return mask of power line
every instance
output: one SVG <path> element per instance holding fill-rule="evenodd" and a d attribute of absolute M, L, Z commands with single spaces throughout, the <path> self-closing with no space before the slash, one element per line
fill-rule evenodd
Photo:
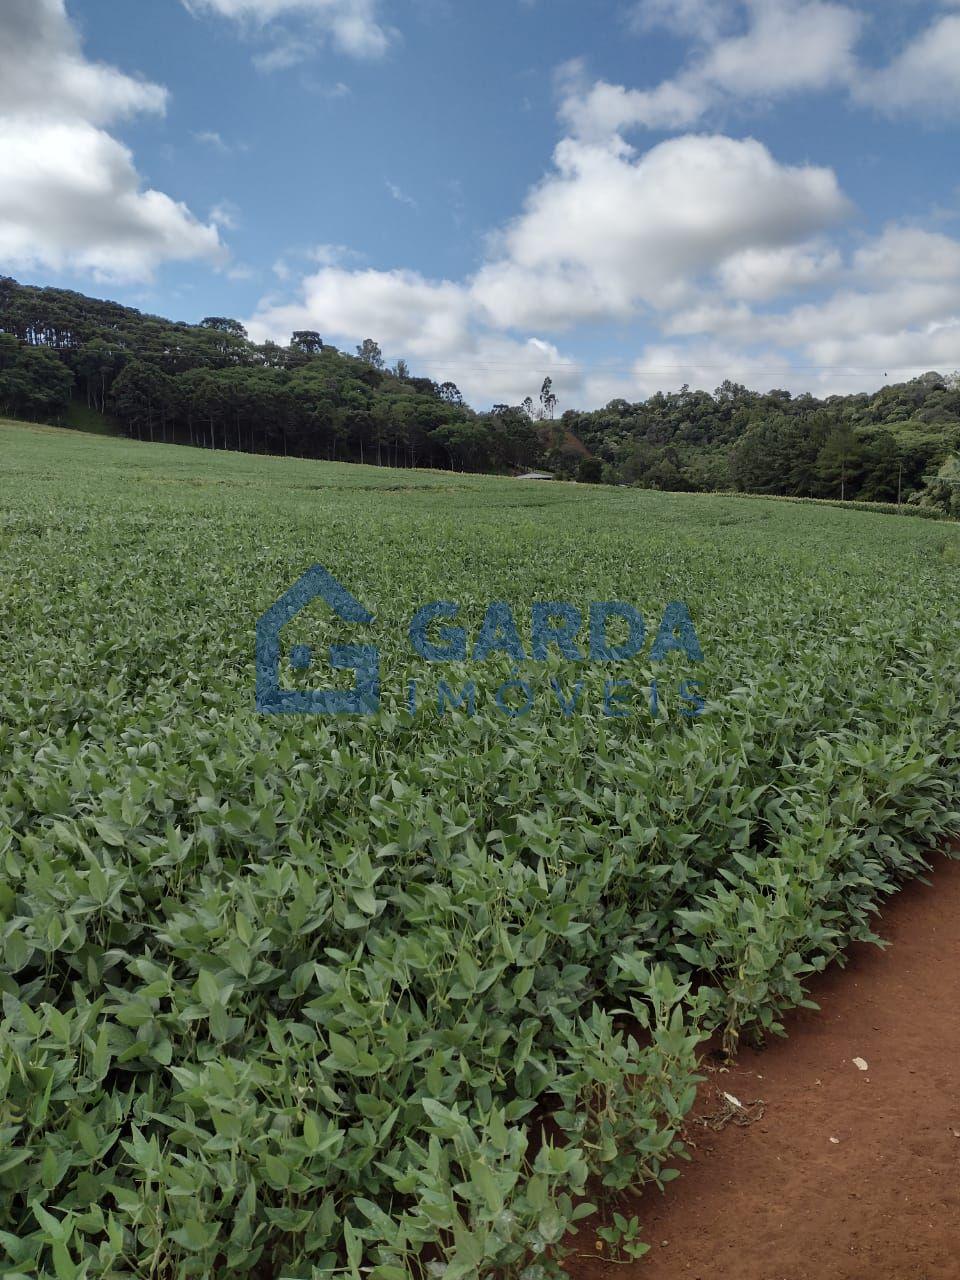
<path fill-rule="evenodd" d="M 546 358 L 540 366 L 536 362 L 504 361 L 438 361 L 422 356 L 423 364 L 435 369 L 481 370 L 502 368 L 523 370 L 529 373 L 531 369 L 541 367 L 549 373 L 575 372 L 580 373 L 628 372 L 637 374 L 677 372 L 703 369 L 730 370 L 732 361 L 724 363 L 707 363 L 696 361 L 674 364 L 648 365 L 635 365 L 627 361 L 608 362 L 593 365 L 575 362 L 548 363 Z M 876 375 L 888 376 L 892 373 L 908 373 L 919 368 L 932 372 L 940 362 L 916 361 L 906 365 L 892 365 L 869 367 L 818 365 L 737 365 L 737 371 L 747 374 L 762 373 L 791 374 L 799 372 L 819 372 L 852 377 Z M 956 361 L 960 365 L 960 350 Z"/>

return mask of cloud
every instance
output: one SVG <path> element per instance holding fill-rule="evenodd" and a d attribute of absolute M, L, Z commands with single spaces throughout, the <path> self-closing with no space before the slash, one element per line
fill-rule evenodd
<path fill-rule="evenodd" d="M 960 317 L 960 241 L 944 234 L 893 224 L 855 249 L 845 261 L 838 251 L 797 250 L 801 260 L 806 256 L 823 268 L 820 278 L 830 281 L 835 291 L 783 311 L 756 312 L 743 305 L 731 305 L 715 297 L 705 297 L 698 309 L 677 313 L 670 319 L 675 331 L 681 325 L 686 332 L 720 332 L 746 340 L 772 340 L 784 346 L 800 345 L 810 350 L 855 339 L 868 344 L 883 337 L 952 323 Z"/>
<path fill-rule="evenodd" d="M 342 81 L 331 83 L 320 78 L 308 71 L 301 74 L 299 81 L 301 88 L 305 91 L 330 101 L 340 100 L 352 96 L 352 89 L 348 84 Z"/>
<path fill-rule="evenodd" d="M 899 358 L 895 345 L 902 342 L 904 353 L 929 342 L 928 356 L 956 360 L 956 346 L 951 353 L 941 346 L 948 334 L 955 343 L 960 316 L 960 241 L 943 234 L 894 224 L 861 246 L 851 256 L 841 288 L 822 301 L 800 305 L 780 315 L 771 316 L 756 324 L 781 345 L 799 344 L 822 363 L 869 358 L 871 363 Z"/>
<path fill-rule="evenodd" d="M 646 345 L 625 374 L 595 374 L 587 379 L 585 389 L 591 404 L 605 404 L 615 398 L 634 400 L 647 397 L 664 388 L 677 389 L 686 384 L 695 389 L 712 391 L 727 379 L 753 387 L 791 386 L 796 384 L 796 378 L 790 358 L 782 352 L 761 348 L 748 349 L 735 343 L 711 340 L 689 344 L 653 342 Z"/>
<path fill-rule="evenodd" d="M 327 37 L 343 52 L 358 58 L 377 58 L 386 53 L 392 34 L 381 23 L 378 16 L 379 0 L 181 0 L 185 7 L 195 14 L 207 13 L 241 22 L 250 27 L 261 28 L 280 19 L 302 18 L 320 38 Z M 302 61 L 313 52 L 314 44 L 303 39 L 283 39 L 275 49 L 259 58 L 258 64 L 262 70 L 278 70 Z"/>
<path fill-rule="evenodd" d="M 717 38 L 725 26 L 729 25 L 735 5 L 729 0 L 640 0 L 631 12 L 631 24 L 638 31 L 661 27 L 681 35 L 709 42 Z"/>
<path fill-rule="evenodd" d="M 322 243 L 306 248 L 290 248 L 273 263 L 272 270 L 278 280 L 285 284 L 296 279 L 298 272 L 296 267 L 291 265 L 291 261 L 306 261 L 321 267 L 341 266 L 350 262 L 360 263 L 363 259 L 364 255 L 346 245 L 330 243 Z"/>
<path fill-rule="evenodd" d="M 697 53 L 679 74 L 650 89 L 630 89 L 601 81 L 588 85 L 582 64 L 570 63 L 562 85 L 561 116 L 578 136 L 596 139 L 629 129 L 675 130 L 692 126 L 711 110 L 737 100 L 767 99 L 850 84 L 855 72 L 854 49 L 864 23 L 859 13 L 845 6 L 813 0 L 797 3 L 780 0 L 746 0 L 746 5 L 706 5 L 692 2 L 671 11 L 674 25 L 693 38 Z M 744 8 L 748 24 L 742 34 L 719 36 L 722 19 Z M 647 22 L 668 20 L 666 6 L 645 6 L 640 12 Z"/>
<path fill-rule="evenodd" d="M 395 183 L 388 179 L 385 183 L 387 189 L 393 200 L 414 209 L 418 208 L 417 201 L 406 193 Z"/>
<path fill-rule="evenodd" d="M 400 347 L 411 355 L 453 356 L 468 344 L 470 311 L 469 297 L 460 285 L 447 281 L 431 281 L 413 271 L 350 270 L 337 266 L 325 266 L 302 281 L 300 298 L 296 303 L 262 306 L 250 326 L 251 332 L 271 336 L 278 333 L 287 335 L 297 328 L 311 327 L 306 321 L 318 321 L 312 327 L 321 327 L 340 336 L 360 339 L 373 335 L 387 347 Z"/>
<path fill-rule="evenodd" d="M 202 145 L 208 146 L 215 150 L 225 153 L 229 152 L 231 148 L 224 140 L 219 132 L 210 130 L 206 131 L 195 132 L 193 136 L 195 140 Z"/>
<path fill-rule="evenodd" d="M 936 282 L 907 280 L 890 287 L 840 290 L 822 303 L 802 305 L 780 316 L 758 318 L 753 331 L 767 334 L 783 345 L 802 345 L 830 363 L 844 358 L 844 352 L 851 349 L 866 350 L 880 346 L 883 339 L 903 335 L 913 330 L 924 332 L 932 326 L 956 321 L 960 310 L 960 284 L 956 281 Z"/>
<path fill-rule="evenodd" d="M 246 152 L 250 149 L 247 143 L 228 143 L 219 132 L 214 130 L 193 132 L 193 138 L 198 144 L 208 147 L 225 155 L 231 154 L 235 152 Z"/>
<path fill-rule="evenodd" d="M 439 377 L 452 377 L 481 402 L 524 397 L 531 383 L 549 373 L 569 395 L 581 386 L 581 373 L 544 334 L 582 320 L 628 319 L 643 310 L 664 316 L 700 298 L 703 279 L 723 269 L 731 282 L 737 279 L 737 254 L 769 254 L 763 265 L 770 280 L 815 275 L 810 237 L 845 216 L 849 207 L 831 171 L 807 166 L 783 166 L 757 141 L 707 136 L 672 139 L 639 156 L 622 141 L 606 147 L 566 138 L 557 147 L 554 170 L 530 192 L 521 215 L 491 240 L 491 259 L 472 276 L 461 280 L 432 280 L 416 272 L 349 269 L 338 250 L 302 281 L 294 302 L 264 299 L 248 326 L 253 335 L 283 340 L 297 328 L 313 328 L 353 343 L 372 335 L 391 353 L 404 356 Z M 283 262 L 280 279 L 290 282 L 289 264 Z M 532 336 L 512 336 L 520 328 Z"/>
<path fill-rule="evenodd" d="M 666 141 L 639 156 L 621 140 L 605 145 L 567 138 L 557 146 L 554 171 L 529 194 L 524 211 L 499 238 L 500 257 L 480 270 L 472 285 L 473 295 L 491 323 L 501 326 L 535 325 L 559 329 L 579 320 L 630 316 L 641 303 L 657 308 L 679 304 L 701 274 L 717 269 L 733 255 L 750 249 L 767 251 L 789 246 L 843 219 L 850 208 L 831 169 L 780 165 L 761 142 L 716 136 L 687 136 Z"/>
<path fill-rule="evenodd" d="M 340 265 L 351 260 L 362 260 L 364 255 L 349 247 L 341 244 L 323 243 L 310 247 L 304 255 L 311 261 L 321 266 L 329 266 Z"/>
<path fill-rule="evenodd" d="M 650 0 L 633 15 L 640 25 L 666 24 L 693 42 L 694 53 L 680 74 L 648 90 L 588 81 L 582 62 L 567 63 L 559 73 L 560 115 L 567 128 L 546 174 L 530 188 L 517 216 L 488 237 L 484 260 L 474 273 L 457 280 L 435 280 L 417 272 L 354 269 L 344 257 L 332 255 L 294 289 L 295 301 L 264 299 L 250 323 L 251 332 L 283 340 L 294 328 L 315 328 L 352 343 L 370 335 L 438 378 L 452 377 L 480 404 L 500 399 L 516 402 L 548 372 L 571 400 L 600 404 L 618 394 L 634 398 L 685 382 L 710 389 L 728 376 L 748 383 L 817 390 L 822 394 L 877 386 L 886 369 L 899 376 L 955 363 L 960 324 L 960 242 L 942 233 L 894 224 L 850 246 L 844 226 L 852 207 L 829 167 L 782 163 L 759 140 L 688 131 L 716 106 L 839 87 L 852 94 L 868 75 L 855 53 L 864 20 L 854 9 L 838 3 L 743 0 Z M 547 336 L 588 322 L 642 324 L 647 332 L 639 357 L 621 371 L 609 366 L 585 374 Z M 640 125 L 687 131 L 647 148 L 630 146 L 623 133 Z"/>
<path fill-rule="evenodd" d="M 841 90 L 854 102 L 890 115 L 917 114 L 947 116 L 960 106 L 960 13 L 941 13 L 903 47 L 884 68 L 870 67 L 857 52 L 867 16 L 855 6 L 818 0 L 646 0 L 633 11 L 633 27 L 642 32 L 653 26 L 666 27 L 690 42 L 689 56 L 677 74 L 651 87 L 630 88 L 600 80 L 590 83 L 581 60 L 566 65 L 560 81 L 562 118 L 576 135 L 593 140 L 632 129 L 674 131 L 689 128 L 720 109 L 777 100 L 793 94 Z M 956 0 L 942 0 L 944 7 L 957 10 Z"/>
<path fill-rule="evenodd" d="M 821 244 L 800 244 L 771 249 L 753 247 L 739 251 L 723 261 L 718 268 L 717 276 L 725 293 L 730 297 L 757 302 L 767 301 L 792 291 L 828 281 L 840 273 L 842 262 L 840 251 Z"/>
<path fill-rule="evenodd" d="M 230 230 L 235 230 L 239 226 L 241 214 L 239 207 L 233 202 L 225 199 L 219 202 L 210 212 L 210 220 L 212 224 Z"/>
<path fill-rule="evenodd" d="M 889 227 L 878 237 L 861 248 L 855 255 L 854 269 L 862 278 L 885 281 L 906 279 L 939 281 L 960 279 L 960 242 L 946 235 L 916 228 L 894 225 Z"/>
<path fill-rule="evenodd" d="M 405 356 L 438 380 L 454 379 L 475 404 L 517 403 L 549 373 L 567 405 L 594 406 L 621 396 L 632 400 L 684 384 L 711 390 L 727 377 L 760 388 L 776 386 L 827 394 L 875 389 L 887 373 L 891 381 L 911 377 L 932 368 L 954 369 L 960 340 L 960 242 L 942 234 L 893 225 L 847 254 L 821 241 L 802 243 L 782 250 L 744 250 L 725 259 L 710 283 L 681 290 L 685 303 L 653 315 L 661 337 L 648 340 L 629 367 L 585 370 L 544 337 L 518 338 L 495 328 L 475 297 L 475 280 L 432 281 L 417 273 L 324 267 L 303 281 L 295 302 L 264 301 L 248 325 L 255 338 L 286 341 L 293 329 L 312 328 L 351 344 L 373 335 L 391 356 Z M 780 290 L 808 289 L 821 296 L 789 306 Z M 751 302 L 782 303 L 757 309 Z"/>
<path fill-rule="evenodd" d="M 598 81 L 591 85 L 587 83 L 585 63 L 578 59 L 564 65 L 560 75 L 561 91 L 560 118 L 577 137 L 601 141 L 628 129 L 641 128 L 674 131 L 693 125 L 705 114 L 712 100 L 707 86 L 691 80 L 666 81 L 651 90 L 640 90 Z"/>
<path fill-rule="evenodd" d="M 162 114 L 166 108 L 168 95 L 165 88 L 124 74 L 115 68 L 87 60 L 81 50 L 79 39 L 67 16 L 63 0 L 5 0 L 0 8 L 0 115 L 69 121 L 78 116 L 89 124 L 103 124 L 143 112 Z"/>
<path fill-rule="evenodd" d="M 751 24 L 745 34 L 718 41 L 705 58 L 698 72 L 708 84 L 731 96 L 750 97 L 783 95 L 801 91 L 822 90 L 849 82 L 855 67 L 853 51 L 864 23 L 859 12 L 833 3 L 788 4 L 779 0 L 755 0 L 750 4 Z"/>
<path fill-rule="evenodd" d="M 305 39 L 287 38 L 281 40 L 271 48 L 253 57 L 253 63 L 257 70 L 265 74 L 287 70 L 310 59 L 316 51 L 314 43 Z"/>
<path fill-rule="evenodd" d="M 942 16 L 914 38 L 886 68 L 870 73 L 865 73 L 856 87 L 855 97 L 889 115 L 917 111 L 924 113 L 945 114 L 955 111 L 960 104 L 960 14 Z"/>
<path fill-rule="evenodd" d="M 582 385 L 579 369 L 552 344 L 536 337 L 521 341 L 478 327 L 469 289 L 453 281 L 432 281 L 412 271 L 349 270 L 329 265 L 302 280 L 299 299 L 289 304 L 265 299 L 247 325 L 253 339 L 287 341 L 292 331 L 309 327 L 352 344 L 373 335 L 389 354 L 417 360 L 417 366 L 440 381 L 455 380 L 468 397 L 479 403 L 500 401 L 518 403 L 549 373 L 560 390 L 572 395 Z"/>
<path fill-rule="evenodd" d="M 130 280 L 149 279 L 155 267 L 163 261 L 222 257 L 217 227 L 202 225 L 185 206 L 156 190 L 143 190 L 130 151 L 103 131 L 83 122 L 34 121 L 27 126 L 7 118 L 0 133 L 0 262 L 15 269 L 42 267 L 90 272 L 100 279 Z"/>
<path fill-rule="evenodd" d="M 740 355 L 740 365 L 756 358 L 748 354 L 762 349 L 765 358 L 786 361 L 793 371 L 783 385 L 798 388 L 816 386 L 822 393 L 874 388 L 887 372 L 892 380 L 906 378 L 939 366 L 947 370 L 956 367 L 960 325 L 960 241 L 942 234 L 892 224 L 844 259 L 837 251 L 797 251 L 824 267 L 819 281 L 827 280 L 835 287 L 821 297 L 779 310 L 756 311 L 742 301 L 729 302 L 717 295 L 704 295 L 695 306 L 671 314 L 662 326 L 669 335 L 689 338 L 688 345 L 674 349 L 696 351 L 713 344 Z"/>
<path fill-rule="evenodd" d="M 222 260 L 224 252 L 215 225 L 203 225 L 186 206 L 161 192 L 144 188 L 130 151 L 102 126 L 140 112 L 163 113 L 168 96 L 163 88 L 86 59 L 61 0 L 5 0 L 0 12 L 0 263 L 10 270 L 45 268 L 87 271 L 102 279 L 149 279 L 158 264 L 172 260 Z"/>

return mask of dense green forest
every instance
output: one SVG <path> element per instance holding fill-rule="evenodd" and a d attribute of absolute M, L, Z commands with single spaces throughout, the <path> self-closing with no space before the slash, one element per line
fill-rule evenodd
<path fill-rule="evenodd" d="M 673 490 L 734 490 L 773 495 L 886 502 L 931 496 L 932 479 L 942 466 L 941 487 L 953 474 L 948 460 L 960 445 L 960 378 L 932 372 L 906 383 L 886 386 L 876 393 L 816 398 L 808 394 L 796 396 L 782 389 L 758 394 L 728 380 L 712 394 L 684 387 L 677 393 L 658 393 L 638 405 L 618 400 L 593 413 L 564 413 L 563 422 L 614 473 L 627 482 Z"/>
<path fill-rule="evenodd" d="M 738 490 L 751 493 L 846 500 L 923 503 L 960 517 L 960 377 L 933 372 L 879 391 L 820 399 L 779 389 L 760 394 L 728 381 L 712 393 L 688 388 L 635 403 L 617 399 L 598 411 L 560 411 L 548 377 L 538 399 L 479 413 L 467 406 L 455 384 L 413 376 L 403 359 L 387 370 L 376 340 L 366 339 L 353 354 L 343 353 L 312 331 L 294 332 L 288 345 L 252 343 L 237 320 L 211 316 L 198 325 L 175 322 L 69 291 L 31 287 L 0 277 L 0 415 L 58 423 L 81 407 L 116 420 L 119 430 L 137 439 L 382 464 L 507 473 L 530 467 L 546 467 L 561 478 L 622 483 L 675 491 Z"/>
<path fill-rule="evenodd" d="M 465 406 L 456 385 L 412 376 L 403 361 L 387 371 L 377 343 L 367 339 L 354 355 L 343 354 L 312 330 L 294 333 L 288 346 L 252 343 L 237 320 L 213 316 L 196 325 L 178 323 L 64 290 L 32 288 L 0 277 L 0 415 L 52 422 L 62 421 L 72 400 L 115 418 L 124 433 L 141 440 L 190 444 L 200 447 L 399 465 L 502 472 L 544 461 L 543 432 L 522 408 L 501 407 L 482 415 Z"/>

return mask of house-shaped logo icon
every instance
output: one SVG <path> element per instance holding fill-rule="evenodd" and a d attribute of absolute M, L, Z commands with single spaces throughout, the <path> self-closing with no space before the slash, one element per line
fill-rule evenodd
<path fill-rule="evenodd" d="M 322 566 L 314 565 L 258 620 L 256 630 L 256 709 L 264 714 L 358 715 L 375 713 L 379 709 L 380 693 L 379 649 L 375 646 L 333 645 L 329 648 L 330 665 L 337 670 L 355 670 L 355 687 L 350 691 L 282 689 L 280 679 L 281 634 L 285 625 L 313 601 L 321 599 L 345 622 L 368 625 L 374 622 L 373 616 Z M 307 670 L 312 663 L 313 654 L 309 646 L 297 645 L 290 652 L 290 666 L 297 670 Z"/>

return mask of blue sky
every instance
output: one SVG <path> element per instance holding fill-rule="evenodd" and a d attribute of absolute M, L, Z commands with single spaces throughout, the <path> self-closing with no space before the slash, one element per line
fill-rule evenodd
<path fill-rule="evenodd" d="M 587 407 L 689 384 L 710 389 L 728 375 L 754 386 L 830 392 L 866 389 L 928 369 L 960 366 L 960 192 L 956 167 L 960 97 L 960 4 L 955 0 L 883 0 L 869 4 L 772 0 L 332 0 L 5 0 L 0 10 L 0 270 L 29 282 L 69 286 L 188 321 L 223 313 L 243 320 L 256 338 L 286 339 L 293 328 L 312 327 L 346 349 L 368 335 L 417 371 L 457 381 L 477 406 L 535 393 L 546 373 L 554 376 L 563 407 Z"/>

